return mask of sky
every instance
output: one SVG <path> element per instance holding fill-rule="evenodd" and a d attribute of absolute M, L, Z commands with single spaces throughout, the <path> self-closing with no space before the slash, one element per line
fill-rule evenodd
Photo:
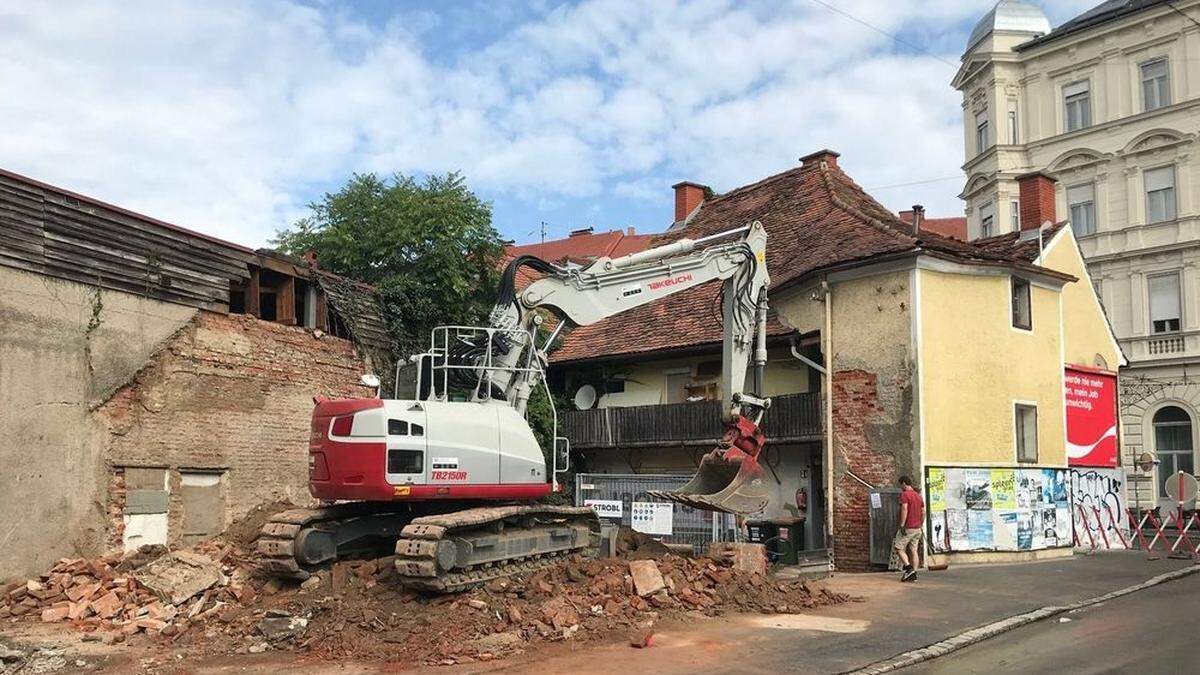
<path fill-rule="evenodd" d="M 0 12 L 0 167 L 237 243 L 258 247 L 307 213 L 307 205 L 339 187 L 356 171 L 421 176 L 460 170 L 472 190 L 493 205 L 493 223 L 504 237 L 521 242 L 560 237 L 577 228 L 663 230 L 673 217 L 672 184 L 687 179 L 723 192 L 796 166 L 799 157 L 825 147 L 841 152 L 840 166 L 893 211 L 923 203 L 931 216 L 961 215 L 963 135 L 960 96 L 950 85 L 972 25 L 993 5 L 992 0 L 802 0 L 762 2 L 643 0 L 468 0 L 439 2 L 296 0 L 90 1 L 3 2 Z M 1100 0 L 1056 0 L 1041 3 L 1055 26 Z"/>

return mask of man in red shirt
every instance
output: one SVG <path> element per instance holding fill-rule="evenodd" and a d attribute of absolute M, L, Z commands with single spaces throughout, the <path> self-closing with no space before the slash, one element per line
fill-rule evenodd
<path fill-rule="evenodd" d="M 924 519 L 924 504 L 920 495 L 914 490 L 911 478 L 904 474 L 898 481 L 902 490 L 900 497 L 900 523 L 894 542 L 894 546 L 904 566 L 901 581 L 914 581 L 917 576 L 914 566 L 919 560 L 919 548 L 922 541 L 922 527 Z"/>

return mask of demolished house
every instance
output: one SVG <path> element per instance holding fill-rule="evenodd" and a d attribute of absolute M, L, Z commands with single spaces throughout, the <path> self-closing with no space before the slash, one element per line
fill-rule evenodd
<path fill-rule="evenodd" d="M 307 434 L 313 395 L 350 396 L 372 393 L 358 383 L 363 372 L 391 373 L 389 343 L 378 293 L 369 286 L 321 270 L 315 262 L 233 244 L 0 169 L 0 459 L 6 469 L 0 499 L 8 524 L 0 534 L 0 568 L 14 574 L 44 569 L 60 558 L 130 550 L 144 544 L 180 544 L 208 537 L 262 503 L 307 501 Z"/>

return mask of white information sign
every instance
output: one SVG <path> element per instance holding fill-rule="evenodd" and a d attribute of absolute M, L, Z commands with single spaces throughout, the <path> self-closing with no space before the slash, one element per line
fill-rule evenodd
<path fill-rule="evenodd" d="M 643 502 L 634 501 L 631 506 L 631 529 L 647 534 L 660 535 L 669 535 L 673 533 L 673 503 Z"/>
<path fill-rule="evenodd" d="M 870 498 L 871 508 L 876 509 L 882 508 L 882 502 L 880 493 L 872 492 L 870 494 Z"/>
<path fill-rule="evenodd" d="M 623 502 L 619 500 L 588 499 L 584 501 L 585 506 L 591 506 L 599 517 L 620 519 L 623 514 Z"/>

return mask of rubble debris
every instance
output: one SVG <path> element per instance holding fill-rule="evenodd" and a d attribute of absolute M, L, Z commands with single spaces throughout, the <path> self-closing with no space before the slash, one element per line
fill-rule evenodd
<path fill-rule="evenodd" d="M 653 560 L 634 560 L 629 562 L 629 568 L 635 592 L 642 597 L 650 596 L 667 588 L 666 583 L 659 569 Z"/>
<path fill-rule="evenodd" d="M 632 560 L 637 559 L 652 559 L 661 557 L 673 552 L 665 544 L 643 533 L 624 527 L 618 531 L 616 546 L 617 556 L 623 558 Z"/>
<path fill-rule="evenodd" d="M 308 618 L 290 615 L 286 612 L 275 610 L 269 610 L 258 625 L 258 630 L 268 642 L 276 642 L 297 637 L 303 634 L 308 624 Z"/>
<path fill-rule="evenodd" d="M 209 557 L 190 551 L 177 551 L 161 558 L 143 567 L 134 573 L 138 582 L 155 593 L 165 601 L 177 605 L 187 600 L 221 582 L 222 574 L 219 565 Z"/>
<path fill-rule="evenodd" d="M 765 574 L 769 566 L 765 545 L 757 543 L 725 542 L 715 542 L 710 545 L 709 553 L 711 557 L 723 560 L 736 569 L 751 573 L 761 573 Z"/>

